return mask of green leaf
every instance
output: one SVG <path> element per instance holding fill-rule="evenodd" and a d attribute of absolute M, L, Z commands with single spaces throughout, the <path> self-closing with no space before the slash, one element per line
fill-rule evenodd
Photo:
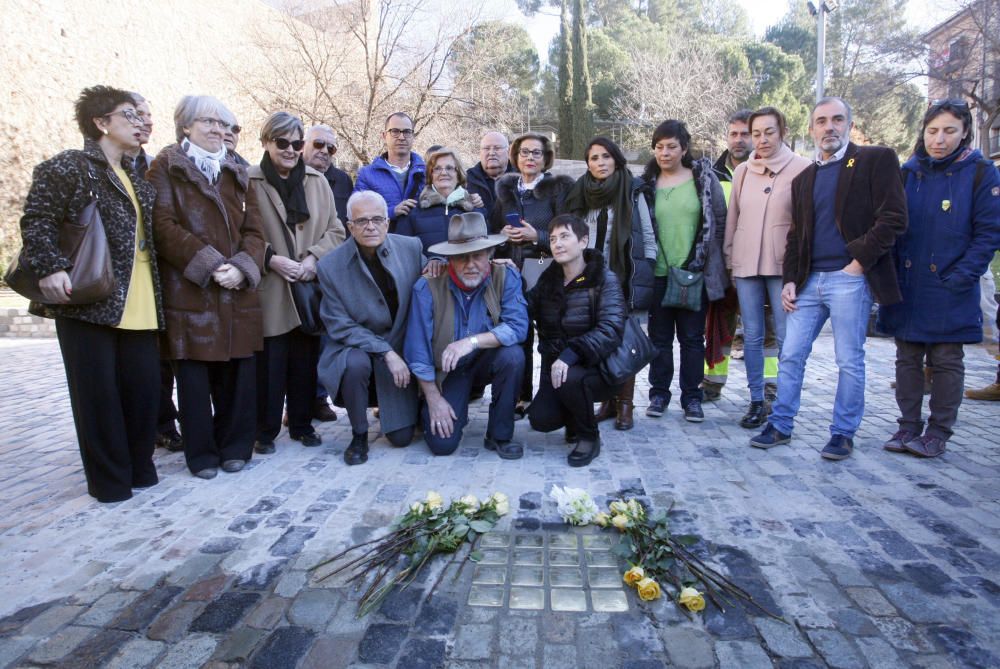
<path fill-rule="evenodd" d="M 469 554 L 468 559 L 473 562 L 478 562 L 482 560 L 484 556 L 482 552 L 478 550 L 474 550 Z"/>
<path fill-rule="evenodd" d="M 469 527 L 476 532 L 481 534 L 485 533 L 489 531 L 494 527 L 494 523 L 487 520 L 474 520 L 469 523 Z"/>
<path fill-rule="evenodd" d="M 678 535 L 673 537 L 674 541 L 683 546 L 693 546 L 699 542 L 699 537 L 692 535 Z"/>

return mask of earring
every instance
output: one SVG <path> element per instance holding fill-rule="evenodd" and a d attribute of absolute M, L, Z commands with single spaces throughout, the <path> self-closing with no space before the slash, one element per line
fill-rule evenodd
<path fill-rule="evenodd" d="M 109 134 L 109 130 L 106 128 L 104 128 L 103 131 L 104 135 L 108 135 Z"/>

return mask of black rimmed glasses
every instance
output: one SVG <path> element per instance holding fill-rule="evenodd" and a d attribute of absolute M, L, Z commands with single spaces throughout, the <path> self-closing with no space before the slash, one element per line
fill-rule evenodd
<path fill-rule="evenodd" d="M 231 124 L 221 119 L 210 117 L 200 117 L 194 119 L 195 122 L 199 122 L 211 127 L 217 127 L 221 130 L 225 131 L 231 128 Z"/>
<path fill-rule="evenodd" d="M 398 138 L 401 136 L 405 138 L 412 138 L 414 135 L 414 131 L 411 129 L 388 128 L 386 132 L 394 138 Z"/>
<path fill-rule="evenodd" d="M 960 109 L 968 109 L 969 105 L 968 102 L 959 98 L 943 98 L 939 99 L 930 100 L 930 106 L 948 106 Z"/>
<path fill-rule="evenodd" d="M 350 220 L 349 222 L 360 229 L 371 227 L 377 229 L 386 224 L 388 219 L 379 215 L 374 217 L 360 218 Z"/>
<path fill-rule="evenodd" d="M 523 158 L 532 157 L 530 158 L 538 159 L 542 158 L 543 154 L 543 150 L 530 150 L 522 148 L 518 150 L 518 155 Z"/>
<path fill-rule="evenodd" d="M 314 149 L 321 150 L 326 150 L 330 155 L 334 155 L 337 151 L 337 144 L 330 142 L 326 142 L 322 140 L 313 140 L 312 145 Z"/>
<path fill-rule="evenodd" d="M 230 129 L 233 134 L 237 134 L 237 135 L 241 133 L 242 128 L 239 124 L 234 124 L 230 126 Z"/>
<path fill-rule="evenodd" d="M 105 115 L 107 117 L 115 115 L 120 115 L 128 121 L 131 125 L 141 126 L 145 124 L 143 117 L 137 110 L 131 109 L 124 109 L 109 113 Z"/>
<path fill-rule="evenodd" d="M 302 150 L 305 144 L 304 140 L 301 139 L 297 140 L 288 140 L 285 138 L 277 138 L 272 140 L 279 150 L 285 150 L 291 147 L 294 151 L 298 152 Z"/>

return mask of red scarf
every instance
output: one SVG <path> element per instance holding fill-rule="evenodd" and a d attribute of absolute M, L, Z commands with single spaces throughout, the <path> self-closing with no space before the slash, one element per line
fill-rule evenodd
<path fill-rule="evenodd" d="M 479 287 L 478 285 L 472 288 L 467 288 L 464 284 L 459 278 L 455 272 L 452 265 L 448 262 L 448 272 L 451 279 L 456 286 L 461 290 L 466 293 L 470 293 L 474 291 Z"/>

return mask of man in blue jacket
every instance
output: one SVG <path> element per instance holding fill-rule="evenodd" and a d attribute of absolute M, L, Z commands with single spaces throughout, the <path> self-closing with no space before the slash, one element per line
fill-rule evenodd
<path fill-rule="evenodd" d="M 413 289 L 403 353 L 410 370 L 417 379 L 425 400 L 421 413 L 425 441 L 434 455 L 449 455 L 457 449 L 467 420 L 471 389 L 491 384 L 491 401 L 484 445 L 504 459 L 517 459 L 523 455 L 523 446 L 513 441 L 515 405 L 523 374 L 525 358 L 521 345 L 526 336 L 528 325 L 527 306 L 521 290 L 521 278 L 515 268 L 491 263 L 494 247 L 506 241 L 504 235 L 488 235 L 485 217 L 477 211 L 453 215 L 449 223 L 448 241 L 429 247 L 430 254 L 449 258 L 447 270 L 434 277 L 426 275 L 418 280 Z"/>
<path fill-rule="evenodd" d="M 417 199 L 425 181 L 425 163 L 421 156 L 412 151 L 414 140 L 413 120 L 404 112 L 395 112 L 386 119 L 382 135 L 387 150 L 370 164 L 361 168 L 358 172 L 354 192 L 369 190 L 377 192 L 386 200 L 392 223 L 405 216 L 417 205 Z"/>

